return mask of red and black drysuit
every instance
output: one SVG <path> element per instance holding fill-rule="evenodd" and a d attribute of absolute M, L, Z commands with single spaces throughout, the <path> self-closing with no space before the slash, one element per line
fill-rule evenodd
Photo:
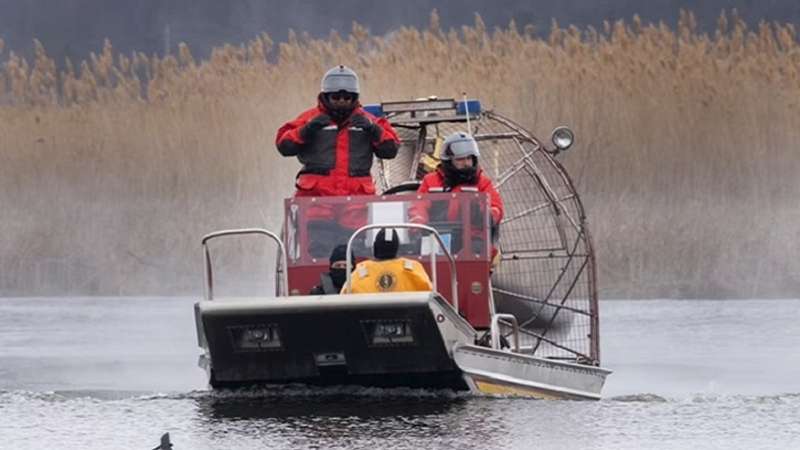
<path fill-rule="evenodd" d="M 296 119 L 285 124 L 278 130 L 276 141 L 277 148 L 283 156 L 296 156 L 303 166 L 296 179 L 295 197 L 375 195 L 375 188 L 371 175 L 373 155 L 387 160 L 396 157 L 399 145 L 397 134 L 386 119 L 376 117 L 367 112 L 356 102 L 353 111 L 332 110 L 326 106 L 324 94 L 320 94 L 318 106 L 302 113 Z M 306 209 L 307 233 L 309 237 L 308 252 L 314 257 L 325 257 L 334 245 L 346 242 L 352 231 L 367 223 L 367 210 L 363 204 L 347 204 L 343 209 L 329 203 L 322 202 Z M 313 125 L 313 132 L 309 132 Z"/>
<path fill-rule="evenodd" d="M 286 123 L 277 131 L 276 144 L 279 152 L 284 156 L 296 156 L 303 166 L 297 177 L 295 197 L 327 196 L 375 195 L 375 188 L 371 175 L 373 155 L 383 159 L 390 159 L 396 156 L 399 145 L 399 140 L 395 131 L 386 119 L 373 116 L 358 105 L 348 117 L 337 123 L 331 120 L 329 124 L 314 134 L 308 142 L 303 139 L 301 130 L 312 120 L 320 115 L 333 116 L 321 101 L 318 106 L 302 113 L 294 120 Z M 310 211 L 309 220 L 335 220 L 342 226 L 353 229 L 365 224 L 365 215 L 346 208 L 338 213 L 331 208 L 320 207 Z M 379 128 L 380 133 L 370 133 L 352 124 L 352 119 L 359 115 L 364 116 Z"/>
<path fill-rule="evenodd" d="M 504 208 L 502 198 L 495 188 L 491 179 L 483 173 L 482 169 L 478 168 L 473 181 L 464 183 L 448 183 L 444 169 L 440 166 L 437 170 L 426 175 L 416 193 L 470 192 L 484 192 L 488 194 L 491 219 L 491 226 L 493 230 L 497 229 L 504 215 Z M 423 200 L 414 204 L 410 209 L 410 220 L 415 223 L 427 224 L 430 219 L 431 202 Z M 439 219 L 455 222 L 460 220 L 460 203 L 454 201 L 447 204 L 447 214 Z M 492 251 L 492 257 L 498 251 L 493 246 Z"/>

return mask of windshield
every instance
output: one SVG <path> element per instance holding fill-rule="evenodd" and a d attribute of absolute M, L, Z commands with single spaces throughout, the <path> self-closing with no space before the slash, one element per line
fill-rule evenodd
<path fill-rule="evenodd" d="M 289 267 L 326 264 L 333 248 L 341 244 L 345 244 L 355 230 L 367 224 L 418 223 L 431 226 L 438 231 L 449 252 L 459 261 L 489 260 L 491 234 L 486 193 L 465 193 L 413 194 L 407 195 L 293 198 L 286 200 L 285 242 L 287 247 Z M 411 258 L 424 258 L 434 251 L 441 254 L 437 244 L 423 232 L 417 233 L 413 230 L 397 229 L 400 240 L 399 256 Z M 369 230 L 354 240 L 353 249 L 356 258 L 370 258 L 376 230 Z"/>

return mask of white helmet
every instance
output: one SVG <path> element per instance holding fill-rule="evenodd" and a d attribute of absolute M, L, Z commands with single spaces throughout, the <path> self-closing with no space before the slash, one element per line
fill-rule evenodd
<path fill-rule="evenodd" d="M 479 148 L 476 141 L 470 134 L 463 132 L 456 132 L 447 137 L 444 142 L 440 156 L 440 160 L 444 161 L 448 161 L 452 159 L 458 159 L 471 156 L 475 157 L 476 161 L 480 156 Z"/>
<path fill-rule="evenodd" d="M 351 69 L 343 65 L 339 65 L 327 71 L 323 77 L 321 83 L 321 93 L 332 93 L 342 91 L 349 92 L 355 94 L 359 94 L 359 82 L 357 74 Z"/>

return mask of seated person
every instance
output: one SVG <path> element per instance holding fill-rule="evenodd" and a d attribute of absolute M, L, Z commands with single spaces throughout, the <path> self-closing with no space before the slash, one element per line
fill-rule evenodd
<path fill-rule="evenodd" d="M 309 295 L 324 295 L 339 294 L 346 280 L 346 254 L 347 244 L 342 244 L 335 247 L 331 253 L 329 260 L 329 271 L 320 274 L 320 284 L 312 288 Z"/>
<path fill-rule="evenodd" d="M 394 229 L 380 229 L 376 236 L 373 249 L 375 260 L 367 260 L 358 264 L 352 274 L 352 293 L 371 293 L 417 291 L 433 291 L 433 286 L 424 268 L 418 261 L 397 257 L 399 245 L 399 239 Z"/>
<path fill-rule="evenodd" d="M 437 169 L 424 177 L 417 193 L 468 192 L 484 192 L 488 194 L 491 219 L 492 257 L 497 256 L 497 250 L 494 246 L 498 236 L 499 226 L 504 216 L 504 207 L 502 199 L 491 180 L 480 167 L 480 153 L 477 142 L 471 135 L 461 132 L 456 132 L 447 137 L 444 142 L 440 158 L 441 162 Z M 454 203 L 421 201 L 411 207 L 410 222 L 424 224 L 433 221 L 457 221 L 459 214 L 459 203 Z M 474 223 L 479 223 L 481 218 L 479 214 L 471 219 Z M 478 249 L 481 243 L 473 237 L 472 241 Z M 476 208 L 472 212 L 479 213 Z"/>

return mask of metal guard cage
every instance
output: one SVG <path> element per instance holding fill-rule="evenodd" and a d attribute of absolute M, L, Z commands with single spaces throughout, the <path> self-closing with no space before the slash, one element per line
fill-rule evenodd
<path fill-rule="evenodd" d="M 504 201 L 505 216 L 500 228 L 499 247 L 502 253 L 501 262 L 492 275 L 493 295 L 497 313 L 512 313 L 519 321 L 522 349 L 538 356 L 598 365 L 600 359 L 595 257 L 583 207 L 569 175 L 540 140 L 512 121 L 491 111 L 481 111 L 478 102 L 459 102 L 435 99 L 430 101 L 437 107 L 425 110 L 425 102 L 396 102 L 372 110 L 385 115 L 395 127 L 401 139 L 401 148 L 395 160 L 379 160 L 372 170 L 379 190 L 383 192 L 411 181 L 419 181 L 433 166 L 442 140 L 452 132 L 470 130 L 480 146 L 482 170 L 493 180 Z"/>

